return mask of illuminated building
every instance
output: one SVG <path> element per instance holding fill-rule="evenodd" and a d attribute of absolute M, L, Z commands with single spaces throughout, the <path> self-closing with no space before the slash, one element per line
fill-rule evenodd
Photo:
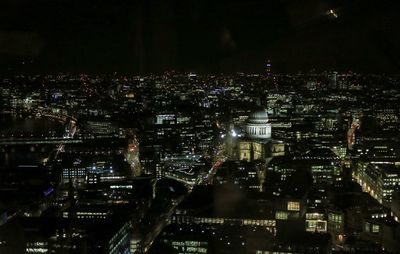
<path fill-rule="evenodd" d="M 280 156 L 284 155 L 284 151 L 285 147 L 284 143 L 277 141 L 271 139 L 271 123 L 269 123 L 268 115 L 265 110 L 261 109 L 256 111 L 250 115 L 248 119 L 245 127 L 246 133 L 246 137 L 239 140 L 238 144 L 239 148 L 239 160 L 253 161 L 256 160 L 264 160 L 271 157 Z"/>
<path fill-rule="evenodd" d="M 313 232 L 327 232 L 327 221 L 324 210 L 323 212 L 316 211 L 307 211 L 306 216 L 306 231 Z"/>
<path fill-rule="evenodd" d="M 62 177 L 62 182 L 64 183 L 68 183 L 71 181 L 75 181 L 78 183 L 83 183 L 85 180 L 87 174 L 86 173 L 86 168 L 79 167 L 75 167 L 73 168 L 63 168 Z"/>
<path fill-rule="evenodd" d="M 341 180 L 341 173 L 342 175 L 341 169 L 340 158 L 334 153 L 329 149 L 325 149 L 321 148 L 319 149 L 314 149 L 307 151 L 304 155 L 296 156 L 295 155 L 294 160 L 301 161 L 304 165 L 310 172 L 313 177 L 315 183 L 319 184 L 320 183 L 326 183 L 331 184 L 335 182 Z"/>
<path fill-rule="evenodd" d="M 291 156 L 285 155 L 287 156 L 282 156 L 273 158 L 269 163 L 267 168 L 269 172 L 274 172 L 279 174 L 279 178 L 283 181 L 290 176 L 297 170 L 298 166 L 298 164 L 293 160 L 293 156 Z"/>
<path fill-rule="evenodd" d="M 72 209 L 68 209 L 64 211 L 63 210 L 62 217 L 64 218 L 68 218 L 73 214 L 75 215 L 74 219 L 83 220 L 87 219 L 98 220 L 104 220 L 109 218 L 113 216 L 115 207 L 110 206 L 98 205 L 77 205 Z M 132 208 L 133 207 L 125 206 L 127 207 L 123 207 L 126 209 Z"/>
<path fill-rule="evenodd" d="M 304 231 L 305 197 L 293 197 L 289 196 L 281 197 L 272 197 L 264 193 L 256 192 L 246 192 L 242 193 L 238 187 L 220 186 L 210 187 L 212 186 L 197 186 L 185 200 L 180 204 L 172 217 L 171 222 L 179 224 L 199 224 L 219 226 L 235 225 L 245 227 L 260 227 L 275 235 L 280 230 L 286 230 L 290 227 L 300 228 Z"/>
<path fill-rule="evenodd" d="M 201 182 L 202 178 L 206 175 L 207 171 L 212 167 L 205 160 L 202 156 L 193 154 L 174 154 L 165 157 L 161 162 L 161 164 L 156 173 L 157 179 L 166 178 L 173 179 L 183 183 L 189 186 L 193 186 L 197 183 Z"/>
<path fill-rule="evenodd" d="M 246 126 L 246 136 L 250 138 L 257 139 L 270 139 L 271 137 L 271 125 L 268 121 L 268 114 L 263 110 L 259 110 L 254 112 L 249 116 Z"/>
<path fill-rule="evenodd" d="M 268 60 L 266 66 L 266 74 L 269 75 L 271 74 L 271 71 L 272 65 L 270 60 Z"/>
<path fill-rule="evenodd" d="M 90 219 L 81 221 L 72 228 L 69 225 L 69 220 L 62 218 L 26 218 L 22 217 L 8 222 L 0 228 L 0 253 L 59 253 L 74 250 L 78 253 L 86 252 L 90 253 L 109 254 L 129 253 L 130 222 L 115 218 L 102 220 L 95 223 Z"/>
<path fill-rule="evenodd" d="M 233 184 L 241 188 L 249 190 L 262 191 L 262 184 L 258 176 L 259 174 L 259 170 L 256 164 L 245 161 L 225 161 L 219 168 L 213 180 L 214 185 Z"/>
<path fill-rule="evenodd" d="M 191 254 L 189 253 L 205 254 L 210 253 L 210 249 L 211 239 L 209 230 L 203 227 L 196 225 L 184 225 L 172 224 L 165 228 L 160 237 L 159 241 L 168 246 L 170 246 L 178 252 L 176 253 L 184 253 Z"/>
<path fill-rule="evenodd" d="M 140 231 L 138 228 L 134 228 L 132 233 L 132 237 L 130 243 L 130 253 L 134 254 L 139 253 L 142 251 L 142 246 L 141 241 L 142 243 L 143 238 L 142 234 L 138 231 Z"/>
<path fill-rule="evenodd" d="M 370 163 L 360 175 L 358 180 L 364 191 L 368 193 L 380 202 L 390 207 L 392 200 L 393 193 L 400 190 L 400 172 L 399 168 L 392 164 L 380 164 Z"/>
<path fill-rule="evenodd" d="M 115 127 L 113 123 L 106 121 L 88 121 L 86 124 L 86 126 L 88 130 L 90 133 L 91 134 L 97 137 L 118 137 L 119 131 L 118 132 L 118 128 Z"/>
<path fill-rule="evenodd" d="M 330 149 L 322 148 L 317 149 L 312 149 L 301 155 L 295 156 L 291 156 L 277 157 L 272 159 L 268 166 L 268 171 L 279 173 L 281 180 L 284 180 L 290 176 L 298 170 L 304 170 L 308 172 L 312 175 L 314 183 L 317 184 L 332 184 L 336 182 L 342 180 L 342 173 L 341 169 L 340 158 L 334 153 Z"/>
<path fill-rule="evenodd" d="M 308 209 L 306 215 L 306 231 L 310 232 L 329 233 L 332 237 L 332 241 L 334 245 L 344 243 L 342 238 L 344 233 L 344 213 L 330 209 Z"/>
<path fill-rule="evenodd" d="M 148 125 L 140 138 L 140 154 L 139 156 L 141 164 L 145 173 L 156 175 L 156 172 L 160 167 L 162 159 L 169 155 L 179 153 L 187 153 L 208 152 L 212 149 L 214 132 L 213 132 L 211 120 L 211 115 L 204 113 L 196 117 L 188 116 L 187 114 L 179 113 L 170 113 L 166 112 L 157 114 L 154 118 L 150 119 Z"/>
<path fill-rule="evenodd" d="M 374 115 L 377 120 L 383 131 L 390 131 L 395 130 L 398 128 L 399 118 L 397 109 L 384 107 L 384 108 L 374 110 Z"/>
<path fill-rule="evenodd" d="M 400 236 L 400 224 L 393 220 L 393 218 L 379 218 L 377 219 L 368 219 L 364 221 L 362 233 L 360 235 L 361 238 L 364 239 L 372 245 L 370 248 L 375 252 L 379 252 L 383 249 L 390 253 L 397 253 L 399 249 L 399 242 L 398 240 Z M 372 243 L 374 243 L 378 246 L 373 246 Z"/>
<path fill-rule="evenodd" d="M 329 87 L 332 89 L 336 89 L 337 87 L 337 78 L 338 74 L 335 70 L 334 72 L 332 72 L 328 75 L 329 81 Z"/>

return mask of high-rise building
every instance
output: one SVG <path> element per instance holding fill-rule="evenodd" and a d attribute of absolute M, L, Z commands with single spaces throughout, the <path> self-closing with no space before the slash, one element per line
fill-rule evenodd
<path fill-rule="evenodd" d="M 271 73 L 272 65 L 270 60 L 267 60 L 266 67 L 266 71 L 267 75 L 270 75 Z"/>
<path fill-rule="evenodd" d="M 370 163 L 362 173 L 359 180 L 362 186 L 364 191 L 368 192 L 372 196 L 385 205 L 390 206 L 393 198 L 393 193 L 400 190 L 400 168 L 392 164 L 380 164 Z"/>

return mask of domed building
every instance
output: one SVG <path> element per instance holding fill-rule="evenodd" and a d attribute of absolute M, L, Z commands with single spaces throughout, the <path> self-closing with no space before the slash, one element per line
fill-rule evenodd
<path fill-rule="evenodd" d="M 239 159 L 248 161 L 261 160 L 268 160 L 275 156 L 279 156 L 284 155 L 284 143 L 271 138 L 272 131 L 267 112 L 263 109 L 258 109 L 249 115 L 245 128 L 246 136 L 239 140 Z"/>
<path fill-rule="evenodd" d="M 249 116 L 246 126 L 246 136 L 253 139 L 270 139 L 271 137 L 271 124 L 267 121 L 269 121 L 267 112 L 263 110 L 258 110 L 254 112 Z"/>

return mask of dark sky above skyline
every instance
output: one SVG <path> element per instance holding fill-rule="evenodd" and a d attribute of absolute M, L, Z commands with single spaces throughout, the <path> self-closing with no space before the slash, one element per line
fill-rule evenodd
<path fill-rule="evenodd" d="M 160 72 L 168 70 L 214 72 L 262 72 L 267 59 L 271 59 L 275 71 L 282 72 L 307 71 L 311 69 L 322 70 L 354 71 L 368 73 L 400 73 L 400 46 L 398 2 L 390 0 L 230 0 L 131 0 L 2 0 L 0 4 L 0 67 L 2 73 L 23 72 L 51 72 L 68 71 L 81 72 L 124 72 L 135 73 Z M 328 12 L 332 9 L 337 17 Z"/>

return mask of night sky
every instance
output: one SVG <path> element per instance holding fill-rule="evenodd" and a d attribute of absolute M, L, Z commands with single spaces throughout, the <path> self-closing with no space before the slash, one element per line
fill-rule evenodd
<path fill-rule="evenodd" d="M 96 0 L 0 0 L 0 73 L 37 72 L 41 73 L 58 72 L 83 72 L 106 73 L 114 72 L 135 73 L 161 72 L 171 70 L 209 72 L 262 72 L 267 59 L 272 60 L 274 72 L 285 72 L 334 70 L 343 71 L 351 70 L 364 73 L 390 73 L 400 74 L 400 25 L 399 5 L 396 0 L 234 0 Z M 330 8 L 334 10 L 336 17 L 329 13 Z"/>

